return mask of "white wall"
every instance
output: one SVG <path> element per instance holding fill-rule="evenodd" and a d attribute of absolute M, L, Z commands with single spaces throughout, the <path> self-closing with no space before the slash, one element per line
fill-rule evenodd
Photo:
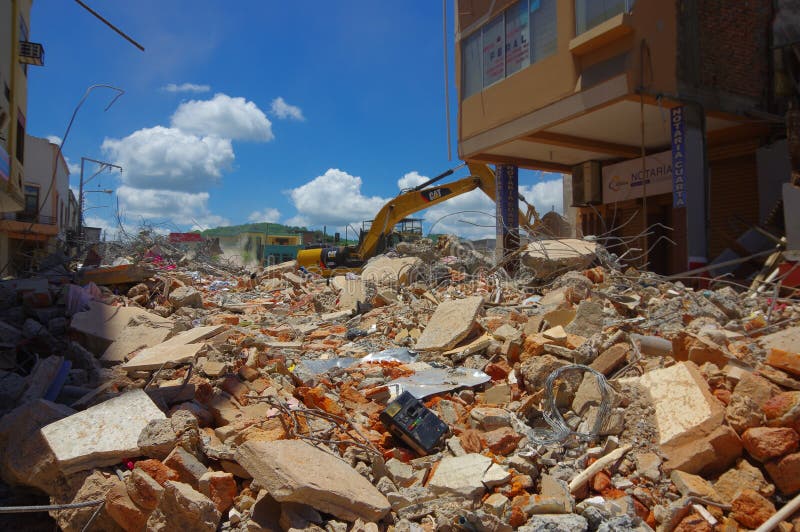
<path fill-rule="evenodd" d="M 40 186 L 40 215 L 56 218 L 60 239 L 65 239 L 65 231 L 68 225 L 67 216 L 69 201 L 69 172 L 63 157 L 59 155 L 55 180 L 51 190 L 50 186 L 53 175 L 53 167 L 58 150 L 58 146 L 45 139 L 26 135 L 25 146 L 25 161 L 24 166 L 25 184 L 34 184 Z"/>

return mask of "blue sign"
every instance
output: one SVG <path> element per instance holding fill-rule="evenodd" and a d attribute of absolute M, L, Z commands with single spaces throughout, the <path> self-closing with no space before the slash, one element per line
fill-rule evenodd
<path fill-rule="evenodd" d="M 518 235 L 519 220 L 518 216 L 519 208 L 518 167 L 511 165 L 497 165 L 496 182 L 497 230 L 497 235 L 498 239 L 504 239 L 511 235 Z"/>
<path fill-rule="evenodd" d="M 671 135 L 672 157 L 672 172 L 673 208 L 682 208 L 686 207 L 686 172 L 685 149 L 684 107 L 676 107 L 671 109 Z"/>

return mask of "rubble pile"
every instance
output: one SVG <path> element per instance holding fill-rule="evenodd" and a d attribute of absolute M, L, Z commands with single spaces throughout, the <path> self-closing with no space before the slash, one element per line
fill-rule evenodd
<path fill-rule="evenodd" d="M 43 278 L 0 282 L 0 379 L 0 469 L 6 501 L 19 501 L 33 493 L 47 494 L 53 519 L 62 530 L 356 530 L 697 531 L 758 529 L 800 491 L 800 305 L 728 286 L 697 289 L 644 272 L 587 266 L 585 245 L 575 270 L 564 272 L 566 258 L 523 257 L 522 262 L 558 275 L 547 285 L 535 287 L 499 274 L 470 258 L 470 268 L 454 267 L 459 260 L 441 249 L 404 257 L 379 256 L 361 271 L 327 279 L 299 270 L 294 261 L 236 275 L 211 266 L 203 271 L 167 261 L 152 263 L 145 278 L 79 286 Z M 429 438 L 418 407 L 405 413 L 415 421 L 397 428 L 387 422 L 404 391 L 419 399 L 448 427 L 428 452 L 401 435 L 402 430 Z M 792 510 L 780 518 L 779 530 L 800 529 Z"/>

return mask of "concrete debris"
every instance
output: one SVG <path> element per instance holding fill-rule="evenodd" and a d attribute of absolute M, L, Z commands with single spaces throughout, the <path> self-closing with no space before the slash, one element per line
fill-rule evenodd
<path fill-rule="evenodd" d="M 326 279 L 298 268 L 295 261 L 250 271 L 182 252 L 153 236 L 140 251 L 120 250 L 132 265 L 141 254 L 147 267 L 99 267 L 95 276 L 110 285 L 79 287 L 38 279 L 0 283 L 0 297 L 9 304 L 0 314 L 0 488 L 11 497 L 35 492 L 55 504 L 103 500 L 93 525 L 97 530 L 275 530 L 382 531 L 429 530 L 733 530 L 759 527 L 800 490 L 800 307 L 793 300 L 714 286 L 694 288 L 640 271 L 592 265 L 609 254 L 594 242 L 571 240 L 535 242 L 522 249 L 520 270 L 514 279 L 491 271 L 491 261 L 447 238 L 374 258 L 360 273 Z M 450 429 L 425 457 L 381 422 L 381 413 L 404 389 L 412 393 Z M 52 519 L 64 530 L 81 530 L 98 507 L 53 510 Z M 425 426 L 410 411 L 405 438 L 425 437 Z"/>
<path fill-rule="evenodd" d="M 320 511 L 351 521 L 361 518 L 371 521 L 380 520 L 391 508 L 387 499 L 367 480 L 354 469 L 339 459 L 318 449 L 307 443 L 299 441 L 247 441 L 237 449 L 237 460 L 259 484 L 264 486 L 275 500 L 282 502 L 295 502 L 308 504 Z"/>
<path fill-rule="evenodd" d="M 142 390 L 133 390 L 90 408 L 49 424 L 42 428 L 41 432 L 53 453 L 62 472 L 67 475 L 75 472 L 118 463 L 123 458 L 139 455 L 138 439 L 141 432 L 151 420 L 165 418 L 164 414 Z"/>

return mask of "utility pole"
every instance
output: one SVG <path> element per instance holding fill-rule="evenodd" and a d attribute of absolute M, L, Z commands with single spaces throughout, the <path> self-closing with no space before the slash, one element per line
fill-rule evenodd
<path fill-rule="evenodd" d="M 83 222 L 84 200 L 84 185 L 90 181 L 106 169 L 117 168 L 120 172 L 124 171 L 122 167 L 111 163 L 86 157 L 81 157 L 80 185 L 79 186 L 78 231 L 77 231 L 79 242 L 83 237 Z M 86 160 L 100 165 L 100 169 L 87 179 L 84 181 L 84 169 Z"/>

